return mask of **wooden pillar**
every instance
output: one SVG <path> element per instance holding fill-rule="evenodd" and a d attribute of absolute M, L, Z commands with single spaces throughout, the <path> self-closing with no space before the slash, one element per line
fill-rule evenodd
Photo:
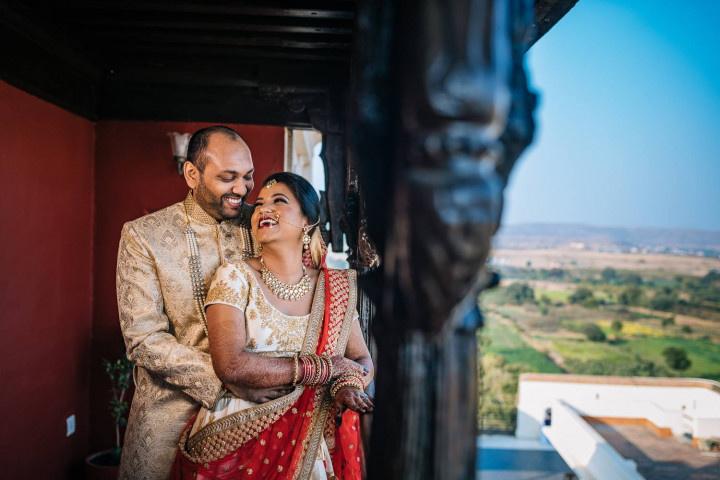
<path fill-rule="evenodd" d="M 351 127 L 352 163 L 357 170 L 368 236 L 374 240 L 383 262 L 368 293 L 377 310 L 372 329 L 378 348 L 376 410 L 373 423 L 368 478 L 456 479 L 474 478 L 476 455 L 476 328 L 482 323 L 476 300 L 492 235 L 498 227 L 505 183 L 515 161 L 532 138 L 534 97 L 528 90 L 523 69 L 524 37 L 533 17 L 531 0 L 369 0 L 359 3 L 358 31 Z"/>

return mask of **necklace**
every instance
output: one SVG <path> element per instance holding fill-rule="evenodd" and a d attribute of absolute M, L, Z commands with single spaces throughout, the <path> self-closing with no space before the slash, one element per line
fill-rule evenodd
<path fill-rule="evenodd" d="M 305 265 L 302 266 L 302 278 L 295 284 L 289 284 L 282 281 L 272 272 L 266 267 L 264 260 L 261 255 L 260 259 L 261 267 L 261 277 L 266 286 L 270 289 L 271 292 L 281 299 L 285 300 L 294 301 L 298 300 L 307 294 L 311 288 L 311 284 L 310 277 L 307 275 Z"/>

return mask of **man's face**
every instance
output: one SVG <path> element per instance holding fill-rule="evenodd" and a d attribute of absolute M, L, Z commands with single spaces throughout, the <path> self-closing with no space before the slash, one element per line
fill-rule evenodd
<path fill-rule="evenodd" d="M 254 170 L 250 150 L 243 141 L 232 139 L 223 134 L 215 133 L 210 136 L 207 147 L 204 152 L 206 164 L 202 173 L 189 164 L 189 171 L 196 170 L 191 175 L 186 169 L 186 179 L 189 185 L 194 191 L 194 198 L 205 211 L 219 221 L 237 218 L 240 213 L 243 201 L 254 186 L 253 174 Z"/>

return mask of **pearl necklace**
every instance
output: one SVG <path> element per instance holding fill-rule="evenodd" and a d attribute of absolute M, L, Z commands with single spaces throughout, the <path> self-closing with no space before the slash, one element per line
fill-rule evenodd
<path fill-rule="evenodd" d="M 264 260 L 261 255 L 260 262 L 262 267 L 260 272 L 262 280 L 272 293 L 281 299 L 285 300 L 294 301 L 298 300 L 307 294 L 311 288 L 311 284 L 310 277 L 307 275 L 305 265 L 301 266 L 303 274 L 300 280 L 295 284 L 289 284 L 282 281 L 266 267 Z"/>

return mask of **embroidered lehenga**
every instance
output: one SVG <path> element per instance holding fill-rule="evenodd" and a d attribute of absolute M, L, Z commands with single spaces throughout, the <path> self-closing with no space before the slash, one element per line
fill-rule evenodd
<path fill-rule="evenodd" d="M 358 414 L 347 409 L 339 420 L 336 409 L 326 387 L 297 386 L 290 394 L 263 404 L 256 404 L 228 395 L 221 399 L 213 409 L 202 408 L 195 419 L 181 436 L 179 450 L 173 470 L 173 479 L 237 479 L 244 478 L 281 479 L 361 479 L 361 450 Z M 352 324 L 355 319 L 356 289 L 354 271 L 323 269 L 317 281 L 310 314 L 303 316 L 288 316 L 279 311 L 267 300 L 257 279 L 247 264 L 241 262 L 220 266 L 207 293 L 206 305 L 219 303 L 233 306 L 244 312 L 246 325 L 246 349 L 257 354 L 290 357 L 297 353 L 307 354 L 344 355 Z"/>

